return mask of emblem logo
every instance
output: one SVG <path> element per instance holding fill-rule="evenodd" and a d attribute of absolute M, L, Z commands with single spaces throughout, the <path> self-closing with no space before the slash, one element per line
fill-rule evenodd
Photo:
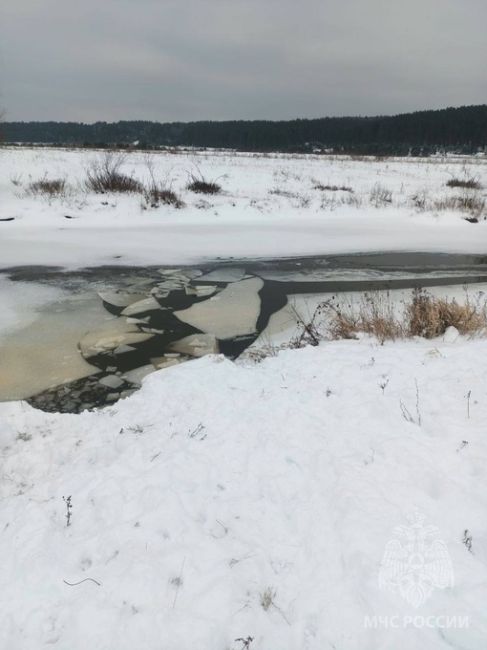
<path fill-rule="evenodd" d="M 400 594 L 410 605 L 417 608 L 426 602 L 435 589 L 443 589 L 454 586 L 454 576 L 450 557 L 445 542 L 439 538 L 440 531 L 436 526 L 424 525 L 424 516 L 416 513 L 409 526 L 399 526 L 394 529 L 393 536 L 386 546 L 379 574 L 379 588 Z"/>

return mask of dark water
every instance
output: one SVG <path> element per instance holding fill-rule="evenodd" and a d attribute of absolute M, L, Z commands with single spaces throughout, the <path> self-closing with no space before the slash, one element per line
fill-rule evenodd
<path fill-rule="evenodd" d="M 281 273 L 288 276 L 290 282 L 294 275 L 309 274 L 322 271 L 324 281 L 328 272 L 342 269 L 346 270 L 409 273 L 426 276 L 431 272 L 444 273 L 447 277 L 450 273 L 464 271 L 469 274 L 487 275 L 487 255 L 477 255 L 411 252 L 379 252 L 363 254 L 334 255 L 293 258 L 267 259 L 217 259 L 203 262 L 197 265 L 188 265 L 183 268 L 196 268 L 208 272 L 216 268 L 242 267 L 249 273 L 257 274 L 270 272 Z M 77 282 L 90 279 L 110 281 L 116 276 L 120 278 L 127 278 L 150 273 L 159 269 L 173 269 L 181 267 L 166 265 L 162 262 L 161 266 L 144 267 L 111 265 L 90 267 L 74 271 L 65 271 L 62 267 L 48 266 L 25 266 L 0 268 L 0 272 L 15 280 L 42 282 Z"/>

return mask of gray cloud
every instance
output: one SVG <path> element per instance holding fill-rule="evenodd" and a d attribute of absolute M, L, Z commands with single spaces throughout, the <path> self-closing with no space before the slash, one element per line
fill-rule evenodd
<path fill-rule="evenodd" d="M 485 0 L 271 0 L 83 0 L 82 4 L 73 0 L 11 0 L 0 16 L 0 102 L 7 110 L 7 119 L 105 120 L 132 119 L 168 120 L 313 117 L 326 115 L 381 114 L 454 105 L 487 102 L 487 40 L 484 35 L 487 13 Z"/>

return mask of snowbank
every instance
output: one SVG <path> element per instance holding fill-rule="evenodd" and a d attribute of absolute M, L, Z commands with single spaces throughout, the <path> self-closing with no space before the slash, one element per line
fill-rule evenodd
<path fill-rule="evenodd" d="M 106 410 L 73 416 L 44 414 L 19 403 L 0 404 L 0 440 L 2 452 L 1 507 L 0 633 L 2 647 L 35 650 L 48 645 L 68 650 L 107 649 L 237 650 L 244 644 L 236 638 L 254 637 L 250 649 L 425 650 L 456 648 L 479 650 L 485 646 L 487 583 L 487 485 L 486 388 L 485 342 L 410 341 L 381 346 L 366 340 L 329 343 L 316 348 L 284 352 L 257 365 L 235 364 L 216 356 L 205 358 L 147 376 L 140 392 Z M 414 608 L 400 593 L 378 587 L 383 554 L 396 526 L 408 526 L 408 517 L 417 510 L 424 516 L 424 526 L 437 526 L 452 566 L 442 566 L 449 586 L 436 588 Z M 423 624 L 405 624 L 402 616 L 423 617 Z M 73 503 L 69 527 L 66 520 L 68 495 Z M 447 627 L 442 616 L 462 624 Z M 386 628 L 384 621 L 400 621 L 399 626 Z M 382 617 L 377 626 L 369 624 L 374 616 Z"/>
<path fill-rule="evenodd" d="M 456 196 L 460 191 L 445 186 L 452 177 L 473 176 L 487 187 L 487 165 L 484 159 L 405 159 L 378 161 L 314 156 L 293 157 L 204 153 L 153 154 L 152 163 L 156 179 L 170 185 L 185 202 L 186 207 L 162 206 L 155 210 L 142 210 L 140 196 L 96 195 L 83 191 L 87 166 L 104 154 L 88 151 L 73 151 L 50 149 L 6 149 L 0 154 L 0 219 L 14 219 L 0 223 L 0 266 L 47 264 L 76 267 L 98 264 L 182 264 L 220 257 L 279 257 L 387 250 L 405 250 L 460 253 L 485 253 L 485 222 L 469 224 L 457 210 L 418 209 L 423 199 L 427 205 Z M 72 189 L 64 198 L 49 200 L 25 195 L 29 182 L 44 178 L 66 178 Z M 209 197 L 191 193 L 186 188 L 189 173 L 199 169 L 209 180 L 217 179 L 223 188 L 223 194 Z M 144 153 L 129 153 L 123 170 L 144 182 L 148 178 L 147 157 Z M 377 187 L 391 193 L 391 200 L 380 204 L 370 199 Z M 350 188 L 351 192 L 318 189 L 318 185 Z"/>

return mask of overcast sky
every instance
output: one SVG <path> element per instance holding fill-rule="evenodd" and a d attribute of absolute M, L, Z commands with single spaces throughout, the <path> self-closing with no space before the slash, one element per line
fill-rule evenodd
<path fill-rule="evenodd" d="M 161 121 L 211 119 L 280 119 L 334 115 L 389 114 L 413 110 L 487 102 L 487 0 L 2 0 L 0 15 L 0 104 L 7 110 L 7 120 L 71 120 L 89 122 L 98 120 L 145 119 Z"/>

